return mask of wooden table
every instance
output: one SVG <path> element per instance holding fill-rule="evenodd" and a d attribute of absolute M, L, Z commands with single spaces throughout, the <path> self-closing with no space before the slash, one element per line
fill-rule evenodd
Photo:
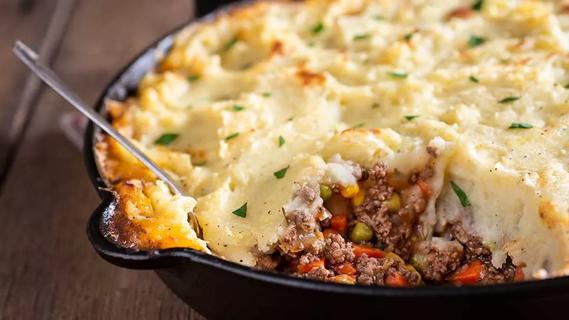
<path fill-rule="evenodd" d="M 104 86 L 120 68 L 152 40 L 193 16 L 193 6 L 191 0 L 121 0 L 73 1 L 5 0 L 0 2 L 0 142 L 0 176 L 5 176 L 0 193 L 0 244 L 0 319 L 196 319 L 200 317 L 170 292 L 152 272 L 126 270 L 110 265 L 98 257 L 87 240 L 85 230 L 87 219 L 99 201 L 85 171 L 81 153 L 65 138 L 58 125 L 59 115 L 72 109 L 60 98 L 28 78 L 29 72 L 11 55 L 10 48 L 15 39 L 22 39 L 34 49 L 41 49 L 52 55 L 52 65 L 65 81 L 69 82 L 86 101 L 93 103 Z M 52 28 L 49 40 L 45 36 L 51 22 Z M 5 159 L 13 163 L 6 168 Z"/>

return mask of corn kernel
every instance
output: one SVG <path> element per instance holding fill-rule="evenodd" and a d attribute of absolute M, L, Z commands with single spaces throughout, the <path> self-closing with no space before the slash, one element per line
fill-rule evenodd
<path fill-rule="evenodd" d="M 341 187 L 340 191 L 341 195 L 345 198 L 352 198 L 358 194 L 359 192 L 359 187 L 356 183 L 356 185 L 351 185 L 343 187 Z"/>
<path fill-rule="evenodd" d="M 355 207 L 360 206 L 363 202 L 365 199 L 365 191 L 364 193 L 361 189 L 351 200 L 352 200 L 352 205 Z"/>

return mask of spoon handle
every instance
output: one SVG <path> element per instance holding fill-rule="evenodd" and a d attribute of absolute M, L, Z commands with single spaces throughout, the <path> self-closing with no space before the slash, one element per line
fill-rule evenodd
<path fill-rule="evenodd" d="M 51 69 L 40 62 L 36 53 L 20 41 L 16 41 L 13 50 L 16 56 L 38 76 L 42 80 L 47 84 L 63 98 L 85 116 L 96 124 L 100 128 L 121 144 L 126 149 L 140 161 L 160 179 L 166 183 L 173 193 L 182 195 L 186 195 L 184 189 L 177 184 L 166 172 L 161 169 L 127 138 L 114 129 L 109 122 L 93 109 L 91 108 L 72 91 Z"/>

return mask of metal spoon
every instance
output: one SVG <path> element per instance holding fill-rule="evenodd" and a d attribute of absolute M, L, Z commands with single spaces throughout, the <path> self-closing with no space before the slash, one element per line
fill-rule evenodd
<path fill-rule="evenodd" d="M 109 122 L 77 96 L 51 69 L 40 62 L 36 53 L 20 41 L 16 41 L 13 48 L 15 55 L 41 79 L 63 98 L 74 107 L 119 143 L 141 162 L 161 180 L 165 182 L 173 193 L 185 196 L 189 196 L 182 187 L 178 185 L 172 177 L 160 168 L 127 138 L 114 129 Z M 198 235 L 202 236 L 201 228 L 194 214 L 190 213 L 188 215 L 190 223 Z"/>

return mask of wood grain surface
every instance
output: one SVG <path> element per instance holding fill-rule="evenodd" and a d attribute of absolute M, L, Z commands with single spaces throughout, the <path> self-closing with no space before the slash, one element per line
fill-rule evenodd
<path fill-rule="evenodd" d="M 44 89 L 38 99 L 30 124 L 21 141 L 0 197 L 1 218 L 0 225 L 0 319 L 197 319 L 201 318 L 168 290 L 152 272 L 121 269 L 105 262 L 96 255 L 86 237 L 85 228 L 88 217 L 99 202 L 96 194 L 87 177 L 80 152 L 66 140 L 58 126 L 59 115 L 72 109 L 65 102 L 49 90 Z M 84 0 L 77 3 L 53 64 L 56 71 L 88 102 L 94 102 L 103 87 L 123 65 L 151 41 L 193 16 L 193 6 L 190 0 L 171 0 L 166 2 L 153 0 Z M 43 37 L 57 1 L 7 0 L 0 2 L 0 59 L 3 70 L 0 74 L 0 123 L 9 123 L 14 106 L 18 103 L 27 73 L 9 52 L 13 39 L 20 38 L 36 49 Z M 28 13 L 20 9 L 20 2 L 28 5 Z"/>

